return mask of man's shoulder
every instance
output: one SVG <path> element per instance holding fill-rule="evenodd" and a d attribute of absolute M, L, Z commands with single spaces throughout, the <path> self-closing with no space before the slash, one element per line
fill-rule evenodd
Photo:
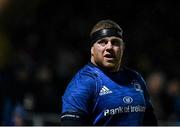
<path fill-rule="evenodd" d="M 95 76 L 96 78 L 97 74 L 97 71 L 98 73 L 99 69 L 90 63 L 88 63 L 82 67 L 79 71 L 78 74 L 83 75 L 84 75 L 88 76 L 86 75 L 94 77 Z"/>
<path fill-rule="evenodd" d="M 132 78 L 133 80 L 135 77 L 135 80 L 142 82 L 144 85 L 145 81 L 142 75 L 140 74 L 142 73 L 140 73 L 134 69 L 131 69 L 127 67 L 125 67 L 126 72 L 127 70 L 128 76 L 129 74 Z"/>
<path fill-rule="evenodd" d="M 94 84 L 95 79 L 92 73 L 92 72 L 89 67 L 87 63 L 86 65 L 85 65 L 80 69 L 79 70 L 72 78 L 68 84 L 67 91 L 76 90 L 78 88 L 89 88 L 86 86 L 91 86 L 89 85 Z"/>
<path fill-rule="evenodd" d="M 135 76 L 139 76 L 141 74 L 139 72 L 134 69 L 130 68 L 126 66 L 123 66 L 123 69 L 125 72 Z"/>

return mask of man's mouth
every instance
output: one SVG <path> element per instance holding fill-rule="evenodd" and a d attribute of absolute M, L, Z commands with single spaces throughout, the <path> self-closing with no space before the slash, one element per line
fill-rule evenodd
<path fill-rule="evenodd" d="M 115 58 L 115 55 L 111 54 L 105 54 L 104 57 L 107 58 L 111 59 Z"/>

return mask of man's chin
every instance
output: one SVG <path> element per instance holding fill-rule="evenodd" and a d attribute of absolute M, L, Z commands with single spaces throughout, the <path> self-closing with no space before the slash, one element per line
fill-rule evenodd
<path fill-rule="evenodd" d="M 104 63 L 104 67 L 108 69 L 108 68 L 111 69 L 109 68 L 114 68 L 115 66 L 115 64 L 113 63 L 107 62 L 109 63 Z"/>

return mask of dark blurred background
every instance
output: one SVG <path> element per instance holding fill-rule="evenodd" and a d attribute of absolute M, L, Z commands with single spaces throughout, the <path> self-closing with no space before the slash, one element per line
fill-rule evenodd
<path fill-rule="evenodd" d="M 98 21 L 102 19 L 111 19 L 118 23 L 124 31 L 124 39 L 126 46 L 123 64 L 141 73 L 146 81 L 155 109 L 160 125 L 180 125 L 180 94 L 179 90 L 180 84 L 179 78 L 180 74 L 179 48 L 180 38 L 179 32 L 180 28 L 180 10 L 178 2 L 158 0 L 151 2 L 146 1 L 141 2 L 130 0 L 104 0 L 100 1 L 90 0 L 79 1 L 45 0 L 0 0 L 0 125 L 60 125 L 59 117 L 61 110 L 61 98 L 68 83 L 77 70 L 89 61 L 90 46 L 88 42 L 89 37 L 89 33 L 93 25 Z"/>

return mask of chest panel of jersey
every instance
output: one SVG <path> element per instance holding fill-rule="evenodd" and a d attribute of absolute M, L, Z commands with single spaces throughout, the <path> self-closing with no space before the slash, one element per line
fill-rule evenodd
<path fill-rule="evenodd" d="M 127 124 L 128 120 L 132 125 L 140 124 L 138 123 L 142 121 L 135 121 L 138 120 L 134 118 L 141 117 L 142 117 L 146 106 L 144 97 L 143 92 L 139 85 L 137 81 L 132 81 L 131 83 L 127 84 L 123 84 L 115 82 L 105 75 L 101 73 L 101 78 L 99 84 L 98 83 L 98 88 L 94 107 L 94 111 L 93 111 L 96 115 L 95 117 L 94 124 L 98 125 L 102 122 L 107 121 L 107 124 L 115 125 L 120 122 L 121 122 L 122 125 L 129 125 Z M 136 86 L 137 84 L 139 87 L 138 89 Z M 109 124 L 108 121 L 112 121 Z"/>

